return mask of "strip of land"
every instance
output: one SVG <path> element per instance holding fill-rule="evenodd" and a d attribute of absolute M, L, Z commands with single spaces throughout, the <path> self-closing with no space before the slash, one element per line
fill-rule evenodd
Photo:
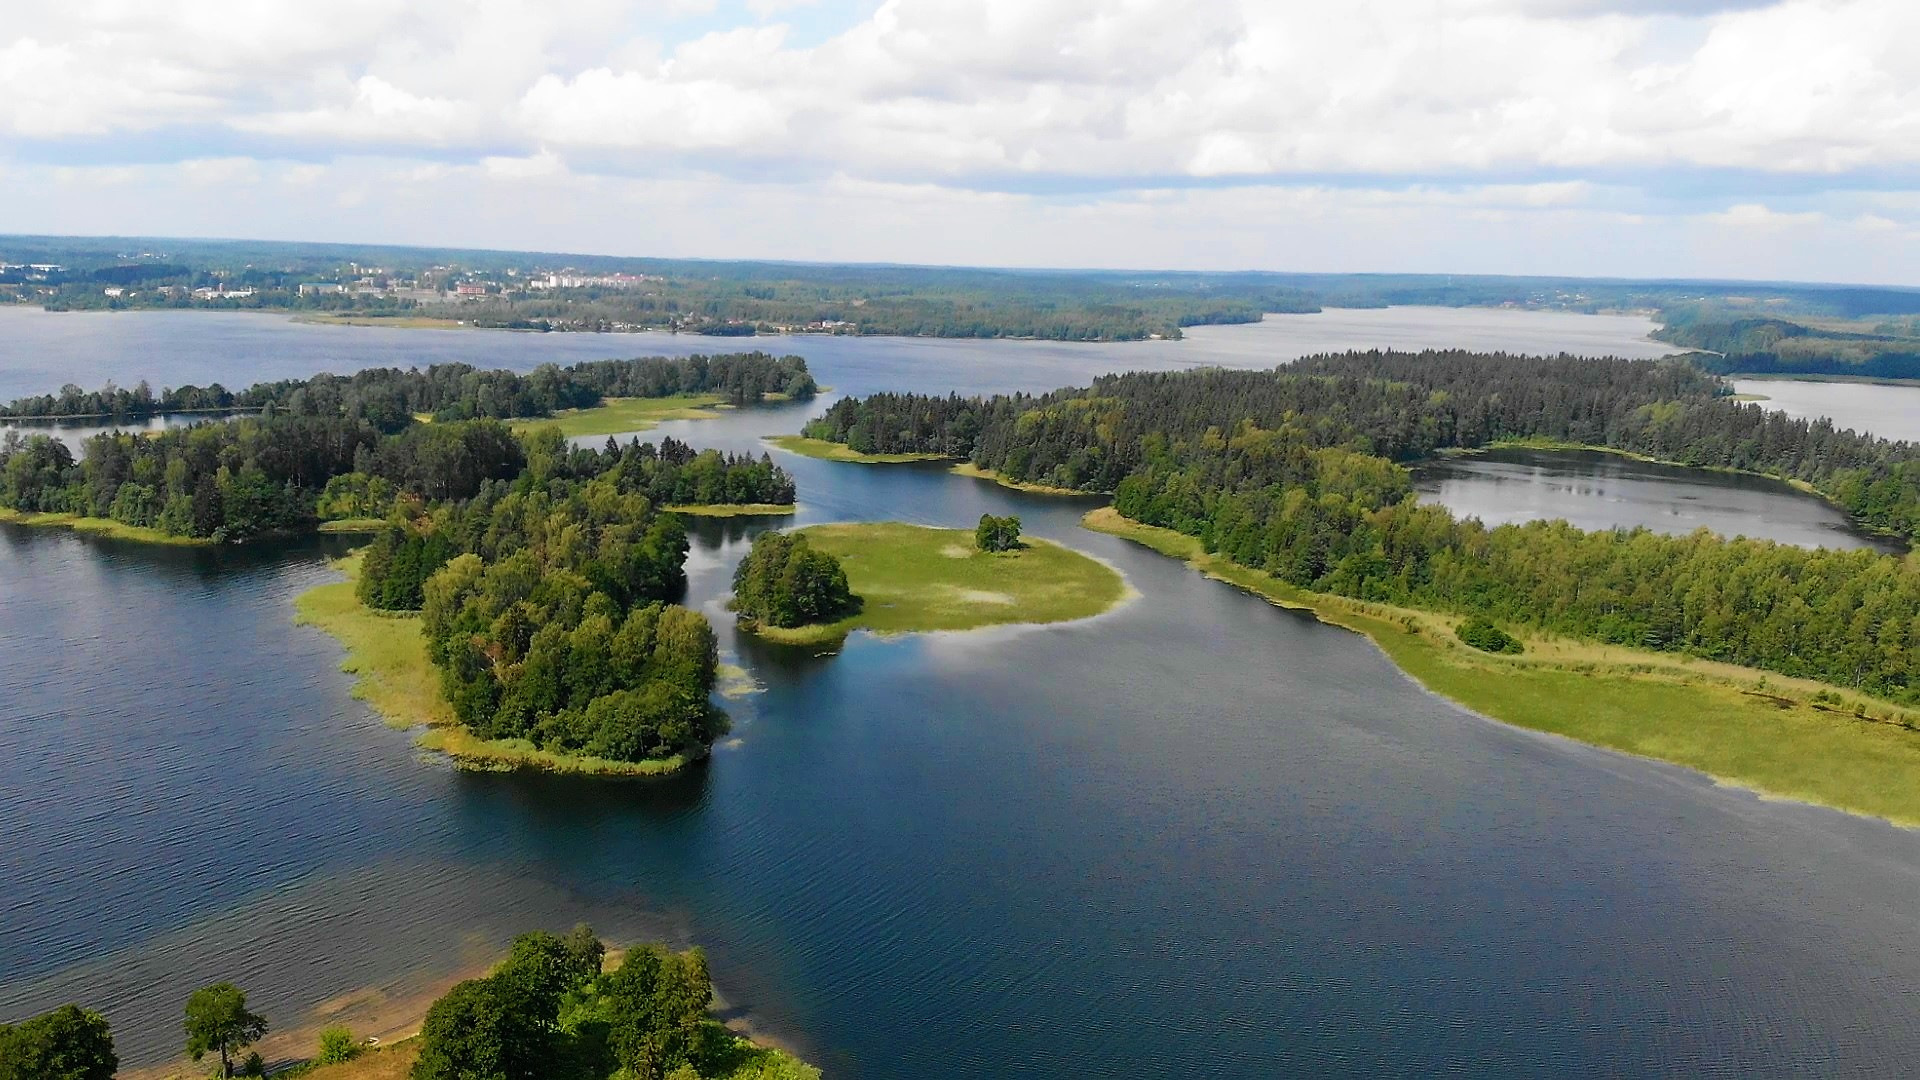
<path fill-rule="evenodd" d="M 797 505 L 792 503 L 781 504 L 767 503 L 730 503 L 726 504 L 686 504 L 666 505 L 662 510 L 685 515 L 720 518 L 725 517 L 788 515 L 796 513 Z"/>
<path fill-rule="evenodd" d="M 721 415 L 716 409 L 725 405 L 725 397 L 711 394 L 680 394 L 653 398 L 607 398 L 600 406 L 559 412 L 550 417 L 516 420 L 511 424 L 516 434 L 549 425 L 558 426 L 567 437 L 576 437 L 629 434 L 649 430 L 662 421 L 712 419 Z"/>
<path fill-rule="evenodd" d="M 361 559 L 357 553 L 335 563 L 348 579 L 309 590 L 295 599 L 296 621 L 322 630 L 337 639 L 348 651 L 340 669 L 357 677 L 352 695 L 363 700 L 391 726 L 402 729 L 425 728 L 417 742 L 422 748 L 446 754 L 464 768 L 482 771 L 529 769 L 562 773 L 620 776 L 664 775 L 684 768 L 691 760 L 684 756 L 635 762 L 559 754 L 539 749 L 526 740 L 486 740 L 475 737 L 457 722 L 441 691 L 439 673 L 431 664 L 417 613 L 381 613 L 362 604 L 354 591 Z"/>
<path fill-rule="evenodd" d="M 1121 574 L 1101 561 L 1046 540 L 1027 538 L 1019 550 L 993 553 L 976 551 L 971 532 L 889 522 L 822 525 L 800 530 L 813 547 L 841 559 L 851 589 L 863 605 L 857 613 L 831 623 L 784 628 L 761 625 L 754 631 L 769 640 L 800 645 L 837 642 L 856 629 L 883 635 L 923 632 L 968 630 L 991 626 L 1064 622 L 1100 615 L 1136 595 Z"/>
<path fill-rule="evenodd" d="M 970 462 L 962 462 L 948 470 L 955 475 L 992 481 L 1000 486 L 1029 493 L 1056 496 L 1086 497 L 1094 496 L 1098 493 L 1048 485 L 1013 480 L 994 470 L 981 468 Z"/>
<path fill-rule="evenodd" d="M 772 436 L 764 440 L 777 448 L 803 456 L 826 460 L 870 464 L 884 464 L 948 460 L 944 455 L 920 453 L 896 454 L 869 454 L 855 451 L 843 444 L 797 435 Z"/>
<path fill-rule="evenodd" d="M 0 507 L 0 522 L 39 527 L 65 527 L 75 531 L 140 542 L 176 546 L 207 546 L 215 542 L 210 539 L 178 536 L 147 527 L 128 525 L 116 520 L 68 513 L 38 513 L 21 511 Z"/>
<path fill-rule="evenodd" d="M 1920 771 L 1920 741 L 1913 712 L 1816 682 L 1685 656 L 1586 643 L 1517 631 L 1526 651 L 1516 656 L 1490 654 L 1466 647 L 1454 635 L 1457 617 L 1309 592 L 1206 552 L 1198 538 L 1132 521 L 1103 507 L 1085 516 L 1084 526 L 1142 544 L 1282 606 L 1310 610 L 1323 621 L 1364 634 L 1425 688 L 1495 720 L 1692 768 L 1731 786 L 1920 827 L 1920 790 L 1911 781 Z"/>

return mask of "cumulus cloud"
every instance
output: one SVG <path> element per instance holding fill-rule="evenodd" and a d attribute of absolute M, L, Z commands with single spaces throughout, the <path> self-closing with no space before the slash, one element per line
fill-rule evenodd
<path fill-rule="evenodd" d="M 601 196 L 655 206 L 727 191 L 788 212 L 750 235 L 802 258 L 827 229 L 805 227 L 847 209 L 865 224 L 833 234 L 867 244 L 845 257 L 932 258 L 892 246 L 907 237 L 988 262 L 1132 261 L 1094 229 L 1181 222 L 1223 259 L 1246 265 L 1296 266 L 1308 243 L 1345 251 L 1326 228 L 1400 228 L 1402 252 L 1470 225 L 1499 232 L 1516 263 L 1541 246 L 1670 228 L 1675 235 L 1908 237 L 1918 210 L 1905 181 L 1920 164 L 1920 4 L 1894 0 L 1364 0 L 1327 4 L 1218 0 L 876 0 L 861 10 L 803 0 L 489 0 L 276 2 L 72 0 L 17 6 L 0 29 L 0 159 L 43 179 L 47 168 L 80 168 L 88 185 L 164 167 L 170 186 L 327 187 L 362 215 L 416 186 L 436 197 L 434 219 L 491 229 L 513 192 L 588 185 Z M 498 194 L 498 201 L 443 198 L 450 179 Z M 1040 237 L 1057 246 L 1076 228 L 1080 243 L 1039 256 Z M 1211 266 L 1204 251 L 1160 262 Z M 672 239 L 656 222 L 632 242 Z M 1215 216 L 1264 233 L 1215 230 Z M 584 237 L 605 235 L 575 206 Z"/>

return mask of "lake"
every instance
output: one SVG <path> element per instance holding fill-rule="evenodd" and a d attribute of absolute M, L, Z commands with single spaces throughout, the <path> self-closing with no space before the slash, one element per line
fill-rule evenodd
<path fill-rule="evenodd" d="M 1759 406 L 1798 418 L 1815 419 L 1823 417 L 1833 420 L 1836 426 L 1895 440 L 1920 442 L 1920 386 L 1771 379 L 1737 379 L 1732 382 L 1738 393 L 1764 396 Z"/>
<path fill-rule="evenodd" d="M 1422 500 L 1443 505 L 1460 517 L 1477 517 L 1489 526 L 1560 518 L 1588 531 L 1637 526 L 1681 536 L 1703 527 L 1723 536 L 1745 536 L 1801 546 L 1905 552 L 1905 544 L 1860 530 L 1846 513 L 1824 500 L 1768 478 L 1641 461 L 1623 455 L 1593 451 L 1502 448 L 1474 454 L 1441 458 L 1413 466 L 1415 491 Z"/>
<path fill-rule="evenodd" d="M 231 977 L 281 1026 L 297 1026 L 319 1002 L 370 989 L 398 995 L 483 958 L 516 931 L 588 920 L 609 936 L 702 944 L 731 1007 L 840 1078 L 1478 1073 L 1777 1074 L 1905 1071 L 1920 1049 L 1905 990 L 1920 980 L 1920 833 L 1718 787 L 1694 773 L 1488 722 L 1424 693 L 1363 639 L 1267 604 L 1123 541 L 1077 528 L 1089 499 L 1044 499 L 919 466 L 861 467 L 781 455 L 801 487 L 800 523 L 878 518 L 967 527 L 983 512 L 1019 514 L 1030 531 L 1112 561 L 1142 598 L 1083 624 L 880 640 L 858 634 L 830 657 L 742 640 L 721 611 L 732 567 L 765 519 L 696 522 L 688 593 L 761 690 L 729 704 L 736 733 L 703 768 L 659 784 L 462 773 L 418 751 L 353 699 L 333 640 L 291 622 L 291 597 L 327 579 L 337 539 L 224 550 L 151 548 L 53 530 L 0 527 L 0 962 L 0 1018 L 79 999 L 108 1013 L 129 1064 L 165 1059 L 179 1043 L 179 1005 L 195 985 Z M 1131 347 L 801 339 L 820 381 L 844 390 L 1050 388 L 1111 368 L 1222 362 L 1245 335 Z M 184 382 L 163 357 L 239 382 L 257 338 L 216 316 L 167 324 L 164 342 L 121 341 L 128 375 Z M 622 340 L 320 328 L 345 364 L 397 362 L 386 332 L 502 350 L 579 349 L 581 357 L 663 350 Z M 745 410 L 656 430 L 704 446 L 755 447 L 764 433 L 795 431 L 820 404 Z"/>

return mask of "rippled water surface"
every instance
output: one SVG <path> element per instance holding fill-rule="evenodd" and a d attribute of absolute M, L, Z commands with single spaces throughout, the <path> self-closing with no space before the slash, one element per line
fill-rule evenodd
<path fill-rule="evenodd" d="M 330 541 L 231 551 L 156 550 L 58 531 L 0 528 L 0 1017 L 79 998 L 108 1012 L 129 1061 L 163 1059 L 177 1043 L 179 1001 L 202 981 L 235 978 L 284 1026 L 326 998 L 455 969 L 522 928 L 588 919 L 611 935 L 702 943 L 729 1002 L 842 1078 L 1286 1074 L 1899 1072 L 1920 1052 L 1907 991 L 1920 977 L 1920 839 L 1905 830 L 1722 789 L 1683 771 L 1498 726 L 1425 695 L 1362 639 L 1268 605 L 1075 522 L 1089 501 L 1034 498 L 925 467 L 862 467 L 785 457 L 801 484 L 801 522 L 885 518 L 963 526 L 989 510 L 1114 563 L 1143 595 L 1107 617 L 1060 627 L 852 641 L 824 658 L 738 640 L 720 609 L 731 568 L 759 521 L 699 524 L 688 591 L 762 690 L 732 703 L 737 738 L 691 775 L 654 785 L 460 773 L 415 751 L 352 698 L 332 640 L 291 623 L 291 597 L 325 579 Z M 859 341 L 838 352 L 799 340 L 823 381 L 840 389 L 1052 387 L 1116 366 L 1217 362 L 1229 349 Z M 745 448 L 798 426 L 818 403 L 663 427 L 695 443 Z M 503 347 L 641 352 L 622 340 L 446 334 Z"/>

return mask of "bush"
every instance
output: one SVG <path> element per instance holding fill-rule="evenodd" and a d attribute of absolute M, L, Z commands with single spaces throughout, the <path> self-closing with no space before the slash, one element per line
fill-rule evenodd
<path fill-rule="evenodd" d="M 318 1051 L 315 1058 L 316 1063 L 324 1065 L 342 1063 L 350 1060 L 358 1054 L 360 1047 L 351 1032 L 345 1025 L 335 1024 L 324 1028 L 320 1034 Z"/>
<path fill-rule="evenodd" d="M 1523 652 L 1523 647 L 1519 641 L 1482 616 L 1475 616 L 1468 619 L 1457 628 L 1456 633 L 1461 641 L 1474 648 L 1491 653 L 1502 654 L 1517 654 Z"/>
<path fill-rule="evenodd" d="M 1016 516 L 999 517 L 983 514 L 976 528 L 975 541 L 976 547 L 983 552 L 1003 552 L 1016 550 L 1022 546 L 1020 539 L 1021 526 L 1020 519 Z"/>

